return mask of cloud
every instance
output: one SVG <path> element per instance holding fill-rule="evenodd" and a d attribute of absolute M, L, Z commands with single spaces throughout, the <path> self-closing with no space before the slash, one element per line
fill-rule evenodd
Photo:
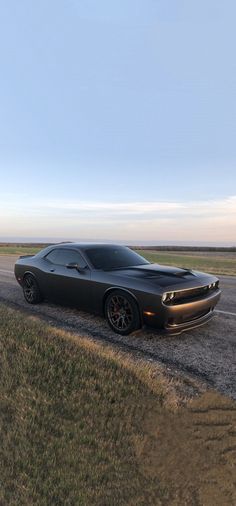
<path fill-rule="evenodd" d="M 236 242 L 236 196 L 232 196 L 222 199 L 180 202 L 164 201 L 107 202 L 101 201 L 94 202 L 88 201 L 55 200 L 41 199 L 37 201 L 11 196 L 6 199 L 3 195 L 0 201 L 0 235 L 20 235 L 62 237 L 87 237 L 115 239 L 159 240 L 194 240 L 225 241 Z"/>
<path fill-rule="evenodd" d="M 217 211 L 225 213 L 236 213 L 236 196 L 231 196 L 224 199 L 212 200 L 176 202 L 166 201 L 145 201 L 123 202 L 95 201 L 67 200 L 56 199 L 48 200 L 49 199 L 31 200 L 23 196 L 19 197 L 15 195 L 4 197 L 4 195 L 0 197 L 0 209 L 7 211 L 19 211 L 30 210 L 35 213 L 45 212 L 61 213 L 65 212 L 78 213 L 110 213 L 120 215 L 124 214 L 133 215 L 142 215 L 165 214 L 174 213 L 181 214 L 189 214 L 198 216 L 202 214 L 211 214 Z"/>

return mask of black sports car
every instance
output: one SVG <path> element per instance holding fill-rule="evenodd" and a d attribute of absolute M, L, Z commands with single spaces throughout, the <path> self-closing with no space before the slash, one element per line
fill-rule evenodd
<path fill-rule="evenodd" d="M 70 305 L 92 312 L 105 315 L 111 328 L 119 334 L 126 335 L 139 328 L 145 323 L 175 333 L 179 333 L 187 329 L 198 326 L 208 321 L 213 315 L 214 309 L 220 297 L 219 281 L 215 276 L 187 269 L 170 267 L 151 263 L 138 254 L 127 247 L 103 244 L 85 244 L 67 243 L 47 247 L 35 255 L 20 256 L 15 265 L 15 275 L 17 280 L 22 287 L 26 301 L 33 305 L 45 299 Z"/>

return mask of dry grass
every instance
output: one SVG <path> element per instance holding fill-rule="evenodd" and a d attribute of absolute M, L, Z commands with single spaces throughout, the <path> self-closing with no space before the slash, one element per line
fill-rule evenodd
<path fill-rule="evenodd" d="M 109 347 L 46 325 L 36 318 L 29 318 L 4 306 L 0 306 L 0 423 L 1 435 L 0 458 L 0 504 L 4 506 L 88 505 L 101 506 L 135 505 L 185 506 L 227 506 L 236 504 L 236 489 L 234 473 L 236 464 L 236 403 L 213 392 L 207 392 L 190 401 L 184 400 L 177 392 L 181 381 L 170 381 L 156 365 L 145 363 L 124 353 L 117 353 Z"/>

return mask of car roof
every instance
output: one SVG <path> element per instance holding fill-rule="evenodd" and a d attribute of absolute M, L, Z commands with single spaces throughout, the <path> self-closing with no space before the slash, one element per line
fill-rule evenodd
<path fill-rule="evenodd" d="M 58 243 L 54 245 L 50 246 L 54 248 L 56 247 L 61 248 L 71 248 L 86 249 L 92 247 L 100 248 L 105 247 L 115 247 L 122 246 L 126 247 L 123 245 L 114 244 L 108 243 L 83 243 L 72 242 L 68 243 Z"/>
<path fill-rule="evenodd" d="M 71 242 L 67 243 L 63 242 L 61 243 L 51 244 L 51 245 L 46 247 L 46 248 L 41 249 L 38 253 L 36 253 L 35 257 L 39 258 L 43 258 L 49 254 L 52 250 L 57 249 L 74 249 L 82 251 L 87 249 L 90 248 L 96 247 L 97 248 L 108 247 L 106 248 L 122 246 L 121 245 L 102 243 L 88 243 L 82 242 L 84 243 Z"/>
<path fill-rule="evenodd" d="M 63 243 L 59 243 L 53 244 L 41 250 L 36 256 L 41 257 L 42 257 L 49 253 L 54 249 L 70 249 L 85 250 L 89 248 L 95 248 L 93 247 L 100 248 L 104 248 L 104 247 L 108 248 L 121 247 L 122 245 L 113 244 L 109 243 L 91 243 L 93 242 L 88 243 L 82 242 L 84 243 L 71 242 L 67 242 L 69 243 L 61 242 Z"/>

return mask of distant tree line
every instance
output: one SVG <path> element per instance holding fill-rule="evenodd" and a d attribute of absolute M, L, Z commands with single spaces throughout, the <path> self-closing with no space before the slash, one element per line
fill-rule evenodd
<path fill-rule="evenodd" d="M 15 247 L 26 248 L 44 248 L 56 244 L 54 243 L 19 243 L 21 242 L 15 243 L 17 242 L 13 243 L 14 242 L 8 243 L 0 242 L 0 247 L 12 247 L 17 248 Z M 72 242 L 70 241 L 63 241 L 65 242 L 60 242 L 60 244 Z"/>
<path fill-rule="evenodd" d="M 140 246 L 131 246 L 131 249 L 138 250 L 142 250 L 163 251 L 187 251 L 192 252 L 196 251 L 209 252 L 236 252 L 236 246 L 230 247 L 222 247 L 194 246 L 164 246 L 166 245 L 160 246 L 144 246 L 138 245 Z"/>
<path fill-rule="evenodd" d="M 209 252 L 236 252 L 236 246 L 230 247 L 196 246 L 183 246 L 169 245 L 167 246 L 163 245 L 145 246 L 141 245 L 133 246 L 133 245 L 129 247 L 134 250 L 141 250 L 164 251 L 171 251 L 169 252 L 177 251 L 181 252 L 182 251 L 187 251 L 192 252 L 196 251 Z M 12 247 L 31 248 L 29 247 L 36 248 L 43 248 L 51 245 L 55 243 L 12 243 L 0 242 L 0 247 Z M 70 241 L 64 241 L 67 242 L 72 242 Z M 63 242 L 60 243 L 63 244 Z"/>
<path fill-rule="evenodd" d="M 31 248 L 29 247 L 36 248 L 43 248 L 53 244 L 53 243 L 16 243 L 12 243 L 14 242 L 8 243 L 0 242 L 0 247 L 12 247 L 17 248 L 15 247 L 26 248 Z"/>

